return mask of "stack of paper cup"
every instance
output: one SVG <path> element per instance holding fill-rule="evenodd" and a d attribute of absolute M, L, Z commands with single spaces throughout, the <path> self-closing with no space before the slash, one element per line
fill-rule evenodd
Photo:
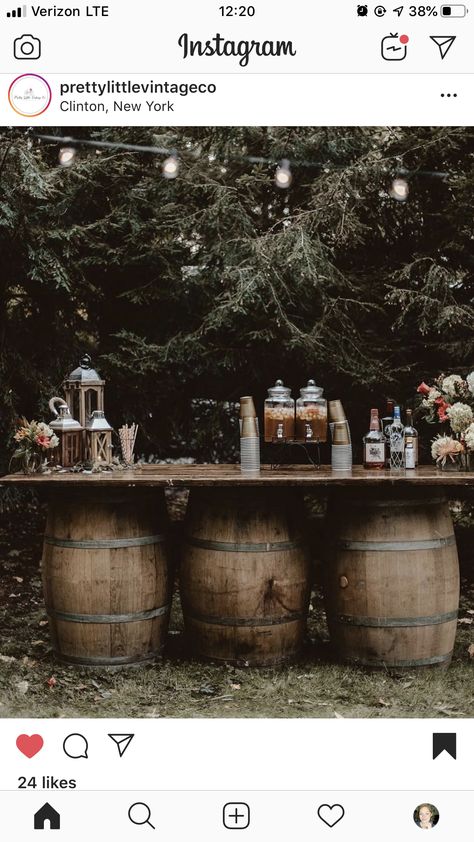
<path fill-rule="evenodd" d="M 337 421 L 333 423 L 332 428 L 331 465 L 333 471 L 351 471 L 352 467 L 352 449 L 348 422 L 346 421 Z"/>
<path fill-rule="evenodd" d="M 240 399 L 240 446 L 241 468 L 241 473 L 258 473 L 260 470 L 260 446 L 258 422 L 252 397 L 247 396 Z"/>

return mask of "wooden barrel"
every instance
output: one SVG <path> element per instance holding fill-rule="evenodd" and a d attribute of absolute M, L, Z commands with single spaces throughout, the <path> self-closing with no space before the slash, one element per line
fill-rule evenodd
<path fill-rule="evenodd" d="M 65 662 L 90 666 L 117 666 L 142 663 L 152 660 L 161 652 L 168 627 L 171 586 L 166 544 L 167 516 L 163 492 L 144 493 L 137 490 L 116 493 L 102 488 L 99 492 L 66 493 L 63 498 L 56 495 L 50 501 L 43 552 L 42 567 L 44 592 L 55 654 Z"/>
<path fill-rule="evenodd" d="M 447 499 L 428 490 L 423 497 L 407 489 L 403 496 L 378 492 L 376 496 L 369 494 L 340 493 L 330 501 L 328 513 L 328 562 L 325 574 L 328 623 L 333 645 L 339 658 L 347 662 L 371 667 L 408 668 L 448 665 L 452 657 L 456 631 L 459 602 L 459 569 L 455 538 Z"/>
<path fill-rule="evenodd" d="M 192 490 L 185 525 L 185 535 L 180 574 L 181 594 L 186 628 L 192 648 L 199 657 L 215 661 L 256 666 L 284 663 L 297 656 L 302 646 L 310 595 L 309 563 L 299 524 L 298 492 L 278 489 L 244 489 Z"/>

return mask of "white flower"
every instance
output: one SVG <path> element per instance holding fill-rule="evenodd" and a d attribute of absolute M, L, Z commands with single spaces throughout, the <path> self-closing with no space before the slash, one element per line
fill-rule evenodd
<path fill-rule="evenodd" d="M 461 443 L 450 436 L 442 435 L 433 440 L 431 450 L 432 458 L 436 460 L 437 463 L 441 463 L 444 467 L 448 459 L 454 462 L 457 456 L 463 451 L 463 447 Z"/>
<path fill-rule="evenodd" d="M 474 416 L 471 408 L 466 404 L 458 402 L 447 408 L 446 413 L 449 419 L 451 427 L 454 433 L 462 433 L 471 425 L 474 420 Z"/>
<path fill-rule="evenodd" d="M 467 375 L 466 379 L 469 390 L 473 396 L 474 394 L 474 371 Z"/>
<path fill-rule="evenodd" d="M 474 452 L 474 422 L 466 429 L 464 436 L 467 449 Z"/>
<path fill-rule="evenodd" d="M 453 398 L 459 396 L 463 391 L 464 380 L 458 375 L 451 375 L 443 379 L 441 386 L 442 389 L 449 397 Z"/>

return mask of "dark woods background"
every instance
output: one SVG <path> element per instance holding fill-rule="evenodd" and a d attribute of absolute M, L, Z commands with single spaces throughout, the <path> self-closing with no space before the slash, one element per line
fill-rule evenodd
<path fill-rule="evenodd" d="M 268 387 L 279 376 L 297 392 L 310 376 L 325 388 L 326 397 L 343 399 L 357 439 L 367 427 L 369 409 L 392 395 L 404 405 L 412 404 L 417 383 L 443 371 L 465 373 L 474 367 L 474 129 L 459 128 L 267 128 L 115 129 L 67 129 L 56 133 L 176 148 L 181 156 L 180 175 L 175 181 L 163 180 L 158 156 L 83 149 L 71 170 L 57 167 L 57 148 L 38 143 L 17 130 L 0 131 L 0 434 L 6 446 L 18 414 L 49 420 L 47 399 L 58 392 L 61 382 L 86 350 L 106 381 L 106 415 L 114 427 L 132 419 L 141 425 L 140 452 L 207 459 L 228 458 L 235 444 L 235 430 L 225 413 L 192 402 L 195 398 L 235 401 L 243 394 L 254 394 L 260 407 Z M 246 155 L 319 161 L 321 167 L 295 167 L 292 189 L 281 192 L 273 185 L 274 165 L 253 165 L 236 159 Z M 447 172 L 447 180 L 413 175 L 408 203 L 393 202 L 386 190 L 399 168 Z M 2 469 L 7 468 L 6 447 L 1 447 Z"/>

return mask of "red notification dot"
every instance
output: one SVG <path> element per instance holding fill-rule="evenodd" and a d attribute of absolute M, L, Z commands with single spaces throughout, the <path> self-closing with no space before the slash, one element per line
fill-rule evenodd
<path fill-rule="evenodd" d="M 405 45 L 406 44 L 409 42 L 409 37 L 406 35 L 402 35 L 399 40 L 400 40 L 401 43 Z"/>

